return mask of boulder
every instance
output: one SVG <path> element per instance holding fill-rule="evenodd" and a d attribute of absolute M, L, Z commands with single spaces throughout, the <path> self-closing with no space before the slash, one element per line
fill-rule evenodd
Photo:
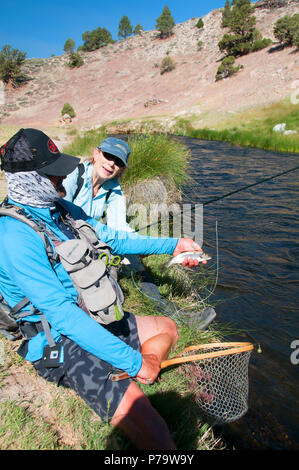
<path fill-rule="evenodd" d="M 286 127 L 286 123 L 282 123 L 278 124 L 273 127 L 273 131 L 276 132 L 284 132 Z"/>

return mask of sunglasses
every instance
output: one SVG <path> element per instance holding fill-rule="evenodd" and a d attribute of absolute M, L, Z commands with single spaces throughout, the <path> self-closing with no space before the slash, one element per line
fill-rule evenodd
<path fill-rule="evenodd" d="M 114 155 L 104 152 L 102 152 L 104 156 L 107 160 L 112 161 L 119 167 L 125 167 L 125 165 L 122 160 Z"/>

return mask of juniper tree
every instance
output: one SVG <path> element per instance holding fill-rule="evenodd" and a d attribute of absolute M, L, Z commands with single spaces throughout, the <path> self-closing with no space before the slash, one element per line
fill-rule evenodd
<path fill-rule="evenodd" d="M 82 39 L 84 43 L 80 48 L 80 50 L 88 51 L 92 51 L 98 49 L 107 45 L 114 42 L 112 38 L 111 33 L 105 28 L 98 27 L 97 29 L 91 31 L 86 31 L 86 32 L 82 34 Z"/>
<path fill-rule="evenodd" d="M 274 26 L 274 35 L 279 41 L 283 46 L 297 46 L 298 48 L 299 42 L 299 14 L 295 14 L 292 16 L 286 15 L 286 16 L 279 18 L 276 22 Z"/>

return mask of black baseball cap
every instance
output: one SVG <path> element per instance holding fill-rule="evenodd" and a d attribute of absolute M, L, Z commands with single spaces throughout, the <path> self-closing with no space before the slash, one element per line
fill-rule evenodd
<path fill-rule="evenodd" d="M 46 134 L 41 131 L 36 129 L 29 128 L 27 129 L 21 129 L 5 144 L 0 148 L 1 166 L 2 170 L 13 173 L 23 171 L 37 171 L 40 175 L 65 176 L 72 172 L 77 167 L 80 162 L 80 158 L 61 153 L 54 142 Z"/>

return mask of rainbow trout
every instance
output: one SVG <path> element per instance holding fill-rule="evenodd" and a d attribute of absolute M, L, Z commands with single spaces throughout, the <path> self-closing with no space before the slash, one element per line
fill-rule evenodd
<path fill-rule="evenodd" d="M 164 269 L 166 269 L 173 265 L 182 263 L 186 257 L 193 259 L 195 259 L 201 262 L 206 260 L 207 261 L 211 259 L 211 256 L 202 252 L 196 251 L 191 251 L 189 252 L 183 252 L 174 257 L 168 262 L 164 265 Z"/>

